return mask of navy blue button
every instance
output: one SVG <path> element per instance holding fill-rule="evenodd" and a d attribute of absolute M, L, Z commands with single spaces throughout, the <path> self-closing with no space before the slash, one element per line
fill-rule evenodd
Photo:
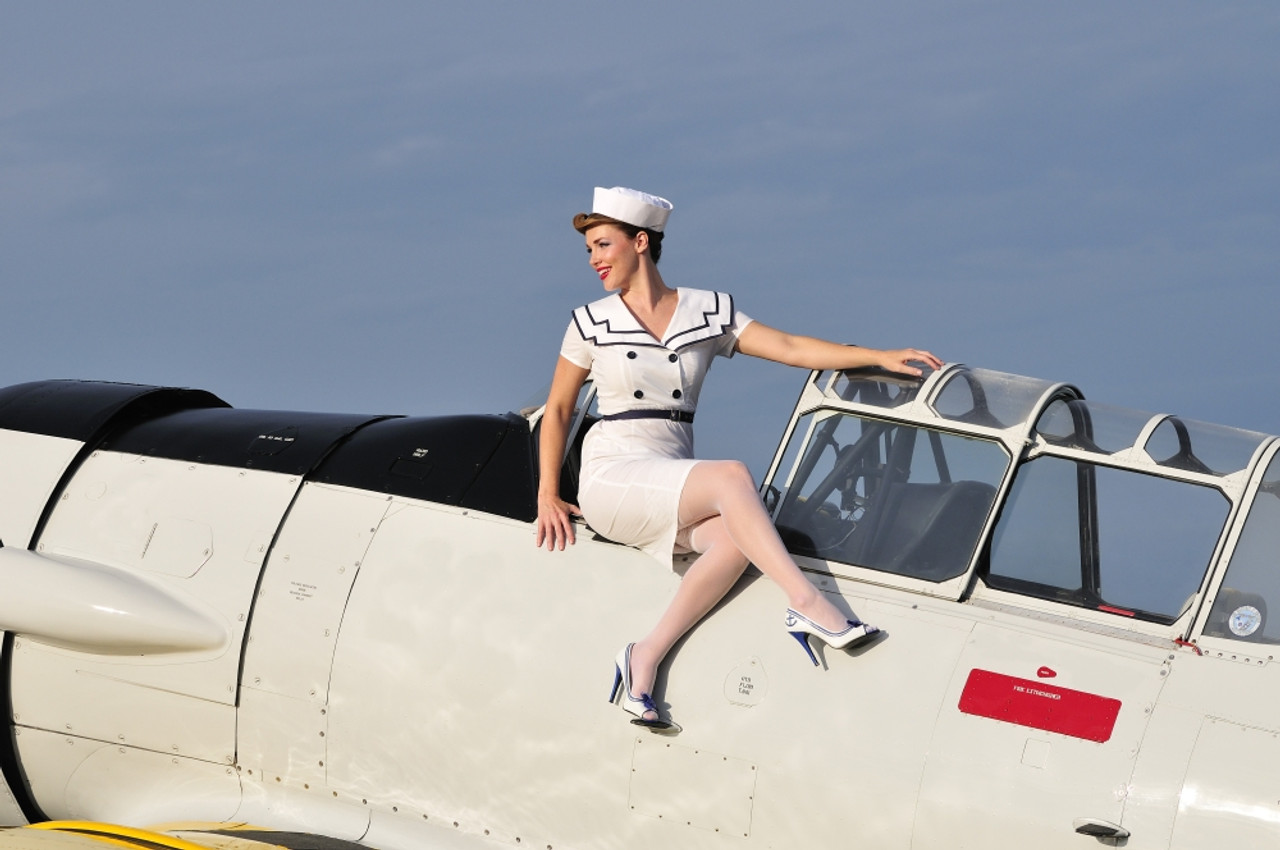
<path fill-rule="evenodd" d="M 678 359 L 678 355 L 674 353 L 671 353 L 668 358 L 670 362 L 675 363 Z"/>
<path fill-rule="evenodd" d="M 628 351 L 626 356 L 630 359 L 636 359 L 637 355 L 636 351 Z"/>
<path fill-rule="evenodd" d="M 681 398 L 682 394 L 681 390 L 677 389 L 672 392 L 672 397 L 676 399 Z"/>
<path fill-rule="evenodd" d="M 640 399 L 644 397 L 644 393 L 640 390 L 636 390 L 633 394 L 635 398 Z"/>

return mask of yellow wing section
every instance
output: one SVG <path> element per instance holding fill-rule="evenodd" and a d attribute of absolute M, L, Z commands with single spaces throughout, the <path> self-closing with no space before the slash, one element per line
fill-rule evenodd
<path fill-rule="evenodd" d="M 0 850 L 104 850 L 108 848 L 127 848 L 131 850 L 354 850 L 370 850 L 363 845 L 316 834 L 271 831 L 239 823 L 166 824 L 150 830 L 108 823 L 83 821 L 50 821 L 19 828 L 0 830 Z"/>

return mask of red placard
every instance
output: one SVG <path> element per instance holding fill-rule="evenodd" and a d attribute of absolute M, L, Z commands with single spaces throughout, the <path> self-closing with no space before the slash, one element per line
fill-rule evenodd
<path fill-rule="evenodd" d="M 1097 742 L 1105 742 L 1110 738 L 1121 706 L 1120 700 L 1051 685 L 1044 682 L 1019 678 L 974 668 L 970 673 L 959 702 L 959 710 L 964 713 Z"/>

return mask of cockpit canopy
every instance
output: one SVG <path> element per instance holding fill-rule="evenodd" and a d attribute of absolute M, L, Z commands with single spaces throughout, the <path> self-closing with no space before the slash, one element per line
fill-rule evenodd
<path fill-rule="evenodd" d="M 1280 603 L 1280 461 L 1273 461 L 1278 441 L 1269 435 L 1090 402 L 1073 386 L 952 364 L 919 380 L 873 371 L 811 373 L 765 483 L 766 499 L 787 546 L 816 569 L 981 604 L 1027 606 L 1047 615 L 1174 637 L 1190 634 L 1197 621 L 1207 636 L 1280 643 L 1280 626 L 1266 623 L 1267 599 Z"/>

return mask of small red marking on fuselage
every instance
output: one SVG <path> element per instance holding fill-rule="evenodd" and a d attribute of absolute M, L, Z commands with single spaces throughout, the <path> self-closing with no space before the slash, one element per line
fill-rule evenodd
<path fill-rule="evenodd" d="M 1037 671 L 1037 676 L 1040 678 L 1053 678 L 1057 676 L 1056 671 L 1046 666 L 1041 666 Z"/>
<path fill-rule="evenodd" d="M 958 705 L 959 712 L 1101 743 L 1111 737 L 1121 706 L 1121 700 L 978 669 L 971 669 Z"/>

